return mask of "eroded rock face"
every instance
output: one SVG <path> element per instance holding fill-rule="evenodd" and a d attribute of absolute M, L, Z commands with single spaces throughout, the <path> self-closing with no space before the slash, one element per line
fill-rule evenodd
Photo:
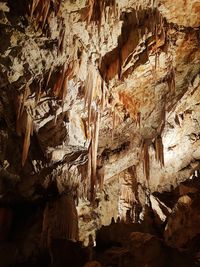
<path fill-rule="evenodd" d="M 109 239 L 102 251 L 97 248 L 97 257 L 104 267 L 108 265 L 114 266 L 120 264 L 125 267 L 132 266 L 139 266 L 137 267 L 149 266 L 153 267 L 160 266 L 183 266 L 187 267 L 192 266 L 198 266 L 192 258 L 184 252 L 180 252 L 179 250 L 170 247 L 165 244 L 161 239 L 154 235 L 147 233 L 143 232 L 141 227 L 139 233 L 134 227 L 130 225 L 124 224 L 124 227 L 127 239 L 125 240 L 124 236 L 119 235 L 118 228 L 110 226 L 107 230 L 111 233 L 113 238 L 112 243 L 108 243 L 112 240 Z M 105 235 L 104 229 L 102 229 L 101 235 Z M 98 240 L 97 237 L 97 245 L 99 240 L 101 244 L 102 239 Z"/>
<path fill-rule="evenodd" d="M 168 219 L 165 229 L 165 239 L 167 243 L 175 247 L 182 248 L 187 247 L 194 238 L 199 235 L 199 230 L 198 226 L 199 218 L 199 190 L 195 187 L 190 187 L 187 189 L 187 193 L 179 197 L 177 202 L 173 209 L 171 214 Z M 197 189 L 196 193 L 192 192 L 192 189 Z M 185 190 L 187 188 L 185 185 Z"/>
<path fill-rule="evenodd" d="M 172 191 L 199 169 L 200 151 L 200 76 L 199 72 L 200 66 L 200 5 L 199 1 L 179 0 L 175 2 L 168 0 L 95 1 L 89 0 L 70 1 L 60 0 L 20 1 L 0 0 L 0 30 L 2 38 L 0 44 L 0 199 L 2 210 L 6 207 L 13 209 L 16 203 L 27 202 L 42 208 L 40 212 L 40 226 L 36 232 L 39 237 L 45 208 L 54 199 L 66 194 L 70 196 L 76 205 L 79 219 L 79 239 L 88 245 L 90 235 L 95 241 L 95 231 L 103 225 L 109 225 L 112 219 L 127 220 L 131 223 L 148 220 L 148 209 L 155 214 L 154 222 L 162 225 L 174 209 L 175 201 L 171 207 L 152 194 L 156 192 L 163 193 Z M 195 193 L 195 189 L 188 190 L 182 185 L 179 197 L 183 197 L 189 193 Z M 186 242 L 177 238 L 178 246 Z M 175 229 L 173 218 L 168 224 Z M 36 244 L 41 242 L 38 236 Z"/>

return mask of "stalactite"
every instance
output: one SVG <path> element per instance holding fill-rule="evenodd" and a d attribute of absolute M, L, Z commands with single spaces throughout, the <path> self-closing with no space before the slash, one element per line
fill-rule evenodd
<path fill-rule="evenodd" d="M 89 151 L 89 155 L 91 162 L 91 183 L 91 201 L 94 201 L 95 193 L 95 191 L 97 187 L 97 156 L 98 144 L 99 132 L 100 116 L 100 112 L 97 111 L 95 115 L 95 119 L 93 120 L 94 126 L 91 130 L 91 145 Z"/>
<path fill-rule="evenodd" d="M 64 43 L 65 39 L 65 29 L 63 29 L 61 37 L 61 43 L 58 51 L 60 55 L 63 55 L 64 51 L 64 47 L 65 41 Z"/>
<path fill-rule="evenodd" d="M 102 92 L 101 105 L 101 110 L 103 111 L 105 108 L 106 102 L 105 104 L 106 100 L 106 87 L 104 82 L 102 80 L 102 84 L 101 88 Z"/>
<path fill-rule="evenodd" d="M 102 167 L 97 169 L 97 174 L 99 183 L 99 187 L 101 191 L 104 189 L 104 166 L 102 166 Z"/>
<path fill-rule="evenodd" d="M 46 1 L 46 3 L 44 13 L 42 20 L 42 24 L 41 28 L 43 29 L 45 25 L 48 15 L 50 7 L 50 1 Z"/>
<path fill-rule="evenodd" d="M 64 23 L 64 21 L 63 19 L 60 23 L 59 28 L 60 28 L 59 32 L 58 45 L 58 56 L 63 54 L 64 50 L 64 46 L 65 34 L 65 29 L 66 27 Z"/>
<path fill-rule="evenodd" d="M 159 53 L 157 51 L 155 54 L 155 71 L 157 68 L 158 65 L 159 67 Z"/>
<path fill-rule="evenodd" d="M 112 121 L 113 119 L 112 124 L 112 140 L 114 138 L 114 134 L 116 125 L 116 106 L 114 106 L 112 114 Z"/>
<path fill-rule="evenodd" d="M 88 0 L 88 12 L 86 17 L 87 23 L 88 26 L 93 20 L 98 26 L 98 30 L 100 33 L 100 29 L 102 24 L 102 20 L 103 16 L 105 13 L 106 6 L 109 6 L 109 17 L 111 17 L 114 12 L 115 16 L 117 15 L 116 12 L 117 8 L 116 7 L 116 1 L 114 0 L 108 0 L 110 1 L 104 0 Z M 106 15 L 105 18 L 106 20 Z"/>
<path fill-rule="evenodd" d="M 135 11 L 135 13 L 137 24 L 138 26 L 139 24 L 139 18 L 138 14 L 139 8 L 137 4 Z"/>
<path fill-rule="evenodd" d="M 136 124 L 140 129 L 141 123 L 141 112 L 139 112 L 138 111 L 136 120 Z"/>
<path fill-rule="evenodd" d="M 88 110 L 88 126 L 90 125 L 91 119 L 91 111 L 92 103 L 94 96 L 94 91 L 96 86 L 97 78 L 97 73 L 93 66 L 90 64 L 88 71 L 87 80 L 86 78 L 85 93 L 85 108 L 87 104 Z"/>
<path fill-rule="evenodd" d="M 94 162 L 92 167 L 93 173 L 96 179 L 97 174 L 96 176 L 97 164 L 97 154 L 98 146 L 99 136 L 100 120 L 101 115 L 100 111 L 97 111 L 96 117 L 97 116 L 95 125 L 94 130 L 95 130 L 94 133 L 94 141 L 93 154 L 92 152 L 93 156 L 93 162 Z"/>
<path fill-rule="evenodd" d="M 155 147 L 156 151 L 155 152 L 156 156 L 156 160 L 162 165 L 160 166 L 164 166 L 164 152 L 162 138 L 160 135 L 158 135 L 155 140 Z"/>
<path fill-rule="evenodd" d="M 56 0 L 58 1 L 54 1 L 55 5 L 55 6 L 54 10 L 56 15 L 58 15 L 59 14 L 62 2 L 62 0 Z M 56 3 L 55 4 L 55 2 L 56 2 Z"/>
<path fill-rule="evenodd" d="M 36 93 L 35 101 L 36 105 L 39 103 L 41 97 L 42 91 L 42 80 L 40 80 L 38 84 L 38 85 Z"/>
<path fill-rule="evenodd" d="M 132 179 L 131 182 L 131 186 L 133 194 L 135 195 L 136 201 L 138 201 L 138 182 L 137 173 L 137 169 L 136 165 L 131 166 L 129 169 L 128 168 L 130 174 L 131 174 Z"/>
<path fill-rule="evenodd" d="M 106 5 L 104 4 L 106 4 L 104 0 L 100 0 L 102 1 L 98 1 L 100 2 L 99 7 L 100 5 L 99 12 L 99 16 L 98 14 L 99 20 L 97 23 L 98 23 L 98 31 L 100 34 L 100 31 L 102 23 L 103 15 L 105 15 L 105 9 Z"/>
<path fill-rule="evenodd" d="M 92 140 L 90 137 L 90 143 L 88 149 L 88 158 L 87 171 L 87 175 L 86 186 L 85 191 L 87 192 L 86 194 L 88 198 L 89 199 L 91 200 L 94 194 L 94 190 L 92 182 L 92 166 L 91 168 L 92 164 Z M 90 188 L 90 192 L 89 194 L 89 190 Z"/>
<path fill-rule="evenodd" d="M 54 95 L 63 100 L 61 101 L 64 102 L 65 96 L 66 98 L 68 83 L 68 81 L 73 78 L 74 72 L 74 67 L 72 63 L 67 66 L 66 62 L 61 68 L 57 76 L 57 78 L 53 88 L 53 91 Z"/>
<path fill-rule="evenodd" d="M 43 30 L 43 28 L 46 22 L 49 11 L 50 5 L 50 0 L 44 1 L 45 0 L 35 1 L 33 0 L 33 1 L 31 12 L 32 15 L 31 18 L 32 19 L 33 14 L 36 13 L 35 16 L 35 20 L 37 27 L 38 29 L 40 25 Z M 36 5 L 34 2 L 37 2 Z"/>
<path fill-rule="evenodd" d="M 62 88 L 60 94 L 61 95 L 59 95 L 62 100 L 62 104 L 63 104 L 67 94 L 68 86 L 68 81 L 72 79 L 74 74 L 74 70 L 76 62 L 71 63 L 73 62 L 70 63 L 72 64 L 69 64 L 66 70 L 63 81 Z"/>
<path fill-rule="evenodd" d="M 49 71 L 49 72 L 46 83 L 45 89 L 47 89 L 52 75 L 52 73 L 54 69 L 54 65 L 53 63 Z"/>
<path fill-rule="evenodd" d="M 23 167 L 25 163 L 27 158 L 30 144 L 30 136 L 32 135 L 33 131 L 33 122 L 32 118 L 28 112 L 26 112 L 26 129 L 24 139 L 23 149 L 22 156 L 22 165 Z"/>
<path fill-rule="evenodd" d="M 141 119 L 141 112 L 139 111 L 141 107 L 141 104 L 139 99 L 128 95 L 123 92 L 119 92 L 119 98 L 121 102 L 122 102 L 125 107 L 129 112 L 134 121 L 135 121 L 136 125 L 140 127 Z"/>
<path fill-rule="evenodd" d="M 163 131 L 165 126 L 166 116 L 166 96 L 165 94 L 163 101 L 164 105 L 162 109 L 161 116 L 161 122 L 160 126 L 158 130 L 158 134 L 159 132 L 160 136 Z"/>
<path fill-rule="evenodd" d="M 28 97 L 30 92 L 30 89 L 27 83 L 24 88 L 24 90 L 23 94 L 22 94 L 18 97 L 17 106 L 17 112 L 16 110 L 17 115 L 16 126 L 16 131 L 18 135 L 21 135 L 22 131 L 22 123 L 23 115 L 24 111 L 25 103 Z"/>
<path fill-rule="evenodd" d="M 51 3 L 54 8 L 53 12 L 54 12 L 57 16 L 60 9 L 61 3 L 62 0 L 58 0 L 54 1 L 50 0 L 32 0 L 32 4 L 30 8 L 30 20 L 33 21 L 33 17 L 35 17 L 34 22 L 35 20 L 36 28 L 37 30 L 40 26 L 42 30 L 43 29 L 46 23 L 51 12 L 50 10 L 51 8 Z"/>
<path fill-rule="evenodd" d="M 91 184 L 90 193 L 90 200 L 94 202 L 96 188 L 97 188 L 97 152 L 98 148 L 99 128 L 102 109 L 104 107 L 103 103 L 103 99 L 104 95 L 102 91 L 102 79 L 100 75 L 93 65 L 90 64 L 86 81 L 85 90 L 85 109 L 87 105 L 88 115 L 88 128 L 90 143 L 88 150 L 88 177 L 90 177 L 90 186 Z"/>
<path fill-rule="evenodd" d="M 86 119 L 83 119 L 82 117 L 82 122 L 84 133 L 85 139 L 89 140 L 88 126 L 87 123 Z"/>
<path fill-rule="evenodd" d="M 16 131 L 19 136 L 24 135 L 24 139 L 22 155 L 22 165 L 23 167 L 27 158 L 30 144 L 30 137 L 33 133 L 33 120 L 28 110 L 29 108 L 26 103 L 27 100 L 30 93 L 30 89 L 27 83 L 24 88 L 24 92 L 19 97 L 18 95 L 16 106 L 17 104 L 16 111 Z"/>
<path fill-rule="evenodd" d="M 87 20 L 87 24 L 90 24 L 92 18 L 94 6 L 95 0 L 88 0 L 88 9 Z"/>
<path fill-rule="evenodd" d="M 32 3 L 30 13 L 30 18 L 32 21 L 33 15 L 33 14 L 40 1 L 41 0 L 32 0 Z"/>
<path fill-rule="evenodd" d="M 57 79 L 53 88 L 53 91 L 55 96 L 59 96 L 60 92 L 61 92 L 64 79 L 65 75 L 66 68 L 66 64 L 64 64 L 61 68 L 58 75 Z"/>
<path fill-rule="evenodd" d="M 145 174 L 147 180 L 149 180 L 150 174 L 150 164 L 149 153 L 149 149 L 147 141 L 144 141 L 143 148 L 143 163 Z"/>
<path fill-rule="evenodd" d="M 63 104 L 67 94 L 68 84 L 70 74 L 69 77 L 66 72 L 65 75 L 64 79 L 61 93 L 62 103 Z"/>
<path fill-rule="evenodd" d="M 159 21 L 160 29 L 160 33 L 164 42 L 165 42 L 165 38 L 166 36 L 165 32 L 164 23 L 163 17 L 161 13 L 159 13 Z"/>
<path fill-rule="evenodd" d="M 155 71 L 159 65 L 159 55 L 161 51 L 161 47 L 166 43 L 166 37 L 164 25 L 163 18 L 161 14 L 162 13 L 156 12 L 155 15 L 154 19 L 155 23 L 155 27 L 154 31 L 155 37 L 155 44 L 151 49 L 151 54 L 155 54 Z M 157 22 L 158 20 L 158 24 Z"/>
<path fill-rule="evenodd" d="M 174 66 L 170 67 L 169 68 L 169 73 L 167 82 L 169 90 L 169 92 L 173 94 L 174 96 L 175 92 L 176 85 L 175 82 L 175 71 L 173 67 Z"/>

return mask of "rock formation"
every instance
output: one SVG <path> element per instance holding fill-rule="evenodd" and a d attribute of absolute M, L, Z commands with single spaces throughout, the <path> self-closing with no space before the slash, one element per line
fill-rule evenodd
<path fill-rule="evenodd" d="M 2 267 L 13 266 L 104 266 L 197 266 L 200 255 L 199 235 L 200 209 L 199 203 L 200 133 L 200 2 L 196 0 L 122 0 L 0 0 L 0 190 L 0 260 Z"/>

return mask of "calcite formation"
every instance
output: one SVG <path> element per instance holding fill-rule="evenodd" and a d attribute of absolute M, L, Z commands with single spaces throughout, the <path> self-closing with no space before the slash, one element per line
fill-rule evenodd
<path fill-rule="evenodd" d="M 187 237 L 181 238 L 176 232 L 177 240 L 169 239 L 179 225 L 175 223 L 174 215 L 183 218 L 185 210 L 195 218 L 196 200 L 188 202 L 188 194 L 198 194 L 198 189 L 189 191 L 182 186 L 180 196 L 174 193 L 181 183 L 195 177 L 199 177 L 200 157 L 200 2 L 196 0 L 126 0 L 122 1 L 118 0 L 0 0 L 0 198 L 0 226 L 7 231 L 0 239 L 6 239 L 9 232 L 11 221 L 15 222 L 20 205 L 34 206 L 36 210 L 35 214 L 36 226 L 32 226 L 40 237 L 35 238 L 37 247 L 41 246 L 41 238 L 45 233 L 46 242 L 53 239 L 65 238 L 74 241 L 80 240 L 86 245 L 95 242 L 96 231 L 103 225 L 109 225 L 113 219 L 133 223 L 143 222 L 147 217 L 147 210 L 151 209 L 155 214 L 158 225 L 166 221 L 165 239 L 169 244 L 179 247 L 188 242 L 188 236 L 193 238 L 198 231 L 188 231 Z M 176 196 L 172 206 L 156 195 Z M 17 254 L 11 262 L 7 259 L 2 260 L 5 266 L 23 261 Z M 57 225 L 61 225 L 62 237 L 56 235 Z M 31 235 L 26 238 L 26 243 L 31 243 L 33 239 Z M 183 219 L 185 226 L 192 227 L 192 223 L 187 222 Z M 24 257 L 28 257 L 32 253 L 27 250 Z M 75 226 L 68 222 L 67 214 Z M 54 215 L 58 220 L 51 219 Z"/>

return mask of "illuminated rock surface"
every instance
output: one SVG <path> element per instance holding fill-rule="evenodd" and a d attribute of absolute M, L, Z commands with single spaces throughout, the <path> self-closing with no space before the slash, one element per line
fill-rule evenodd
<path fill-rule="evenodd" d="M 0 260 L 2 267 L 13 266 L 98 266 L 197 266 L 200 253 L 199 225 L 200 221 L 199 191 L 200 147 L 200 2 L 196 0 L 140 0 L 93 0 L 0 0 L 0 185 Z"/>

